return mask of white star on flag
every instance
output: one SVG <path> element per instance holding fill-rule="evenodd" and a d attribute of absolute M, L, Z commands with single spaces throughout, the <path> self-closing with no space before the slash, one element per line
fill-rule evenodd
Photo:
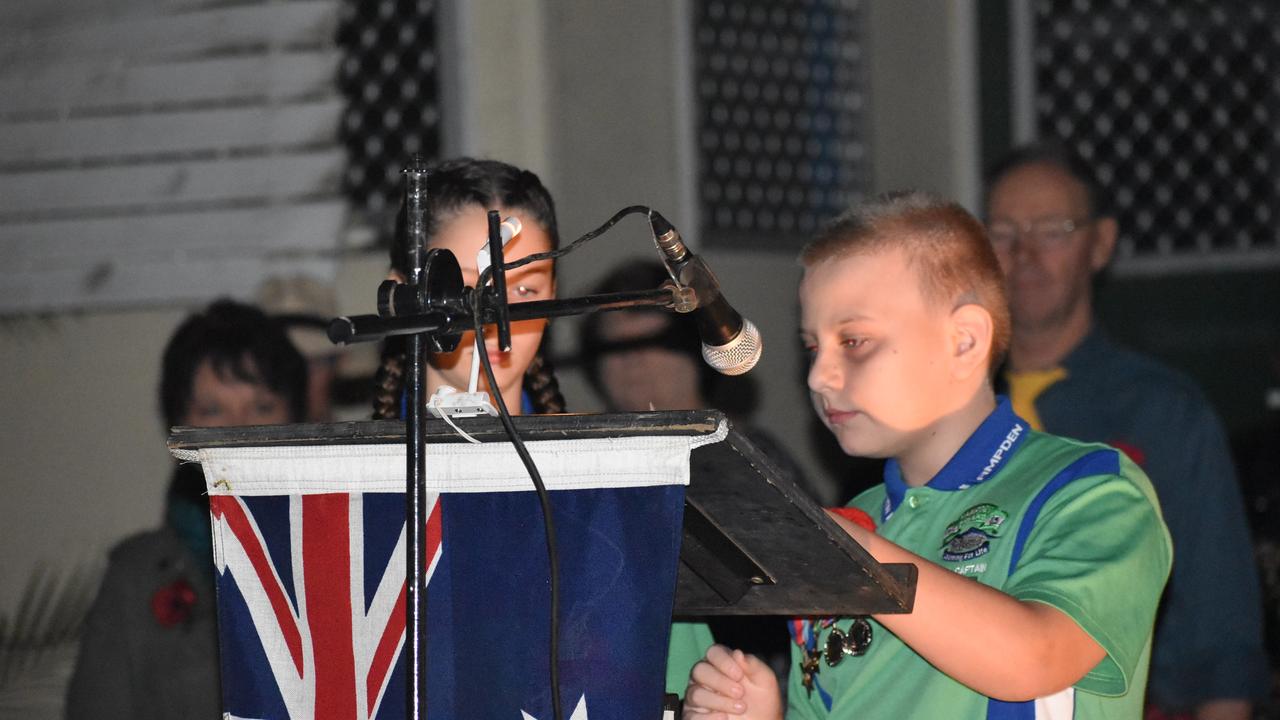
<path fill-rule="evenodd" d="M 588 720 L 587 707 L 585 701 L 585 695 L 582 695 L 569 720 Z M 522 720 L 538 720 L 523 710 L 522 710 Z"/>

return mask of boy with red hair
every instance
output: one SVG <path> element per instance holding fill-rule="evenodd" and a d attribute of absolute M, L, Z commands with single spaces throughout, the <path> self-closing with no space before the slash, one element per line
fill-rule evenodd
<path fill-rule="evenodd" d="M 887 458 L 884 483 L 861 494 L 850 503 L 876 519 L 875 532 L 833 513 L 833 517 L 880 563 L 914 563 L 920 570 L 912 613 L 860 619 L 798 619 L 787 711 L 788 718 L 1139 718 L 1156 607 L 1171 564 L 1171 547 L 1153 490 L 1142 471 L 1115 449 L 1034 432 L 992 389 L 992 374 L 1008 346 L 1010 321 L 1002 274 L 980 224 L 960 207 L 916 192 L 879 198 L 836 219 L 802 252 L 801 335 L 810 356 L 808 383 L 815 408 L 847 454 Z M 686 718 L 781 718 L 783 713 L 775 676 L 753 657 L 715 645 L 692 671 L 684 709 Z"/>

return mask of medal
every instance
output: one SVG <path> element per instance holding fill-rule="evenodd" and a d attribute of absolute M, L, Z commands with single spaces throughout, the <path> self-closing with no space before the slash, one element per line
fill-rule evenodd
<path fill-rule="evenodd" d="M 872 628 L 865 617 L 857 617 L 852 623 L 847 633 L 838 627 L 833 627 L 827 638 L 822 654 L 828 666 L 833 667 L 840 663 L 845 656 L 859 656 L 864 655 L 871 643 L 872 637 Z"/>
<path fill-rule="evenodd" d="M 820 670 L 822 659 L 832 668 L 840 663 L 845 656 L 860 656 L 866 653 L 872 641 L 872 628 L 866 617 L 856 617 L 847 632 L 835 625 L 835 618 L 811 619 L 793 619 L 792 624 L 793 638 L 800 650 L 801 656 L 798 666 L 801 673 L 802 685 L 811 695 L 816 686 L 816 677 Z M 821 648 L 818 642 L 818 633 L 830 627 L 829 633 Z"/>
<path fill-rule="evenodd" d="M 820 668 L 819 661 L 819 656 L 816 652 L 812 654 L 807 653 L 798 664 L 802 674 L 802 683 L 808 693 L 811 695 L 814 689 L 815 677 Z"/>

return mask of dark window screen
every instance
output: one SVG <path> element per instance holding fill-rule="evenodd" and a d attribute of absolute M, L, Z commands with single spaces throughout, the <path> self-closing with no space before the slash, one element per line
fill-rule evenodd
<path fill-rule="evenodd" d="M 864 48 L 865 4 L 850 0 L 768 1 L 699 0 L 695 3 L 694 30 L 699 206 L 701 235 L 709 245 L 770 247 L 793 252 L 825 220 L 839 213 L 866 190 L 869 158 L 865 134 L 867 107 Z"/>
<path fill-rule="evenodd" d="M 1277 211 L 1280 204 L 1280 5 L 1272 0 L 1228 2 L 1041 0 L 1033 5 L 1035 120 L 1040 136 L 1063 139 L 1094 167 L 1106 201 L 1119 219 L 1122 233 L 1117 254 L 1118 271 L 1157 272 L 1275 264 L 1280 255 Z"/>

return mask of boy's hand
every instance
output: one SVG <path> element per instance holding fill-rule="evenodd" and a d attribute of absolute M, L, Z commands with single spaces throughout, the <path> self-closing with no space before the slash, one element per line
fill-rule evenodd
<path fill-rule="evenodd" d="M 776 677 L 771 668 L 754 656 L 716 644 L 709 649 L 705 658 L 694 666 L 685 695 L 683 715 L 685 720 L 727 720 L 740 717 L 750 720 L 782 720 L 781 698 Z"/>

